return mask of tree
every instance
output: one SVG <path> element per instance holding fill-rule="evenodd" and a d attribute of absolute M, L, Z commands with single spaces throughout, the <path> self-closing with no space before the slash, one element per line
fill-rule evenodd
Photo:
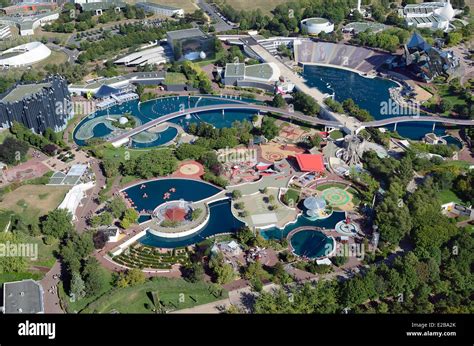
<path fill-rule="evenodd" d="M 231 264 L 225 263 L 222 253 L 217 253 L 212 256 L 209 262 L 209 268 L 214 272 L 215 281 L 219 284 L 225 284 L 233 280 L 235 276 L 233 268 Z"/>
<path fill-rule="evenodd" d="M 0 274 L 24 272 L 26 271 L 28 266 L 26 258 L 22 256 L 8 256 L 4 253 L 0 258 Z M 2 231 L 0 234 L 0 243 L 4 246 L 9 243 L 13 246 L 22 242 L 20 235 L 15 233 Z M 5 250 L 2 251 L 5 252 Z"/>
<path fill-rule="evenodd" d="M 71 213 L 67 210 L 63 209 L 57 209 L 50 212 L 46 217 L 41 226 L 43 234 L 53 236 L 62 240 L 66 235 L 71 233 L 74 229 L 72 222 L 72 217 Z"/>
<path fill-rule="evenodd" d="M 74 273 L 73 271 L 70 287 L 70 292 L 73 297 L 77 300 L 80 300 L 85 297 L 85 284 L 79 273 L 75 271 Z"/>
<path fill-rule="evenodd" d="M 262 121 L 262 122 L 260 130 L 263 136 L 269 140 L 270 140 L 276 137 L 279 133 L 279 129 L 277 125 L 275 124 L 275 120 L 267 116 L 265 116 Z"/>
<path fill-rule="evenodd" d="M 261 262 L 257 261 L 256 262 L 250 263 L 245 270 L 244 274 L 244 278 L 248 280 L 258 279 L 259 281 L 267 279 L 269 279 L 270 276 L 268 272 L 264 270 L 262 265 Z"/>
<path fill-rule="evenodd" d="M 102 277 L 102 274 L 100 270 L 100 266 L 96 258 L 92 257 L 87 260 L 87 261 L 82 272 L 86 288 L 86 296 L 91 297 L 95 296 L 100 293 L 103 289 L 104 285 Z"/>
<path fill-rule="evenodd" d="M 404 236 L 408 234 L 411 229 L 412 224 L 409 210 L 406 204 L 397 194 L 392 191 L 388 191 L 384 197 L 383 201 L 376 208 L 376 217 L 375 222 L 379 228 L 380 234 L 380 239 L 384 242 L 397 245 Z"/>
<path fill-rule="evenodd" d="M 126 272 L 126 276 L 129 284 L 131 286 L 139 285 L 145 283 L 146 279 L 145 275 L 140 269 L 134 268 L 135 269 L 131 269 Z"/>
<path fill-rule="evenodd" d="M 457 45 L 461 42 L 463 37 L 461 32 L 453 31 L 449 33 L 448 32 L 446 43 L 451 46 L 453 46 Z"/>
<path fill-rule="evenodd" d="M 308 95 L 302 92 L 298 91 L 294 93 L 293 94 L 293 103 L 295 110 L 301 111 L 303 113 L 309 115 L 316 115 L 320 112 L 320 107 L 314 99 Z"/>
<path fill-rule="evenodd" d="M 185 278 L 189 281 L 194 283 L 195 282 L 202 281 L 204 277 L 204 269 L 201 263 L 197 262 L 195 262 L 187 265 L 183 268 L 184 272 L 183 274 Z"/>
<path fill-rule="evenodd" d="M 237 199 L 241 198 L 242 196 L 242 195 L 241 191 L 236 189 L 237 190 L 233 190 L 232 193 L 232 199 L 236 200 Z"/>
<path fill-rule="evenodd" d="M 449 112 L 453 109 L 453 105 L 451 101 L 447 99 L 443 99 L 439 105 L 440 109 L 440 111 L 444 113 L 445 112 Z"/>
<path fill-rule="evenodd" d="M 286 105 L 286 103 L 284 99 L 281 94 L 276 94 L 271 102 L 271 106 L 277 108 L 284 108 Z"/>
<path fill-rule="evenodd" d="M 28 151 L 29 147 L 27 143 L 21 140 L 11 137 L 7 137 L 0 146 L 0 161 L 11 165 L 15 165 L 25 160 L 27 151 Z"/>
<path fill-rule="evenodd" d="M 108 204 L 108 208 L 111 212 L 114 217 L 117 218 L 121 218 L 123 214 L 127 209 L 127 207 L 125 203 L 122 198 L 118 197 L 114 197 Z"/>
<path fill-rule="evenodd" d="M 139 215 L 137 211 L 135 209 L 131 208 L 130 208 L 126 210 L 120 223 L 121 227 L 125 229 L 129 227 L 130 227 L 131 224 L 135 223 L 138 219 Z"/>

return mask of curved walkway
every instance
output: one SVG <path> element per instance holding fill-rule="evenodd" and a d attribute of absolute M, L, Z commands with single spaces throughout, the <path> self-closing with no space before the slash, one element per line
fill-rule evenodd
<path fill-rule="evenodd" d="M 164 122 L 193 113 L 207 112 L 208 111 L 241 109 L 242 110 L 253 110 L 266 113 L 270 112 L 275 113 L 289 120 L 297 120 L 314 125 L 322 125 L 339 128 L 345 127 L 346 125 L 338 121 L 327 120 L 312 116 L 305 115 L 301 113 L 283 109 L 266 106 L 239 102 L 238 104 L 226 104 L 205 106 L 188 109 L 171 113 L 152 120 L 147 123 L 137 127 L 132 130 L 107 140 L 117 146 L 127 142 L 129 138 L 139 133 Z M 455 125 L 463 125 L 474 126 L 474 120 L 460 119 L 432 116 L 403 116 L 367 122 L 362 122 L 357 124 L 357 128 L 360 129 L 367 127 L 378 127 L 401 122 L 430 122 L 445 123 Z"/>

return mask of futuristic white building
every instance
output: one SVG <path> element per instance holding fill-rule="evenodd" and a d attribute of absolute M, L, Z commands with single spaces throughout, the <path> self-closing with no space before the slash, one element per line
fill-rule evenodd
<path fill-rule="evenodd" d="M 18 67 L 27 66 L 38 62 L 43 60 L 47 58 L 51 55 L 51 50 L 40 42 L 31 42 L 11 48 L 0 53 L 0 67 Z"/>
<path fill-rule="evenodd" d="M 436 30 L 440 29 L 443 30 L 448 30 L 450 22 L 454 17 L 456 13 L 449 0 L 446 2 L 429 2 L 417 4 L 410 4 L 405 6 L 401 13 L 405 19 L 408 26 L 413 26 L 417 28 L 426 28 Z"/>
<path fill-rule="evenodd" d="M 330 33 L 334 31 L 334 24 L 332 23 L 328 20 L 324 18 L 315 17 L 313 18 L 307 18 L 301 21 L 301 27 L 302 29 L 306 29 L 308 34 L 313 35 L 317 35 L 321 33 L 321 32 Z"/>
<path fill-rule="evenodd" d="M 169 47 L 155 46 L 151 48 L 138 51 L 139 52 L 132 53 L 115 61 L 115 64 L 123 64 L 127 66 L 143 66 L 148 64 L 152 64 L 156 65 L 163 64 L 170 62 L 172 57 L 172 53 Z"/>

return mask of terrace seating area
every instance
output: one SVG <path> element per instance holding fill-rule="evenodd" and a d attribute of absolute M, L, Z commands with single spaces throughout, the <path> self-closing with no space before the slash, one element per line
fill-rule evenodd
<path fill-rule="evenodd" d="M 301 43 L 295 46 L 295 59 L 298 63 L 307 64 L 315 64 L 339 66 L 354 69 L 364 73 L 375 70 L 386 61 L 388 55 L 370 50 L 365 48 L 327 42 L 302 41 Z"/>

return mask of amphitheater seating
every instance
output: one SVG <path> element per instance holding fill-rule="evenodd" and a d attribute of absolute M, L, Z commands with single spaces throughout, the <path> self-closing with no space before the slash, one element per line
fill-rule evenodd
<path fill-rule="evenodd" d="M 388 58 L 387 54 L 380 53 L 366 48 L 334 43 L 324 42 L 303 41 L 303 42 L 295 47 L 297 60 L 298 63 L 308 63 L 326 64 L 336 66 L 348 67 L 365 73 L 378 68 Z"/>

